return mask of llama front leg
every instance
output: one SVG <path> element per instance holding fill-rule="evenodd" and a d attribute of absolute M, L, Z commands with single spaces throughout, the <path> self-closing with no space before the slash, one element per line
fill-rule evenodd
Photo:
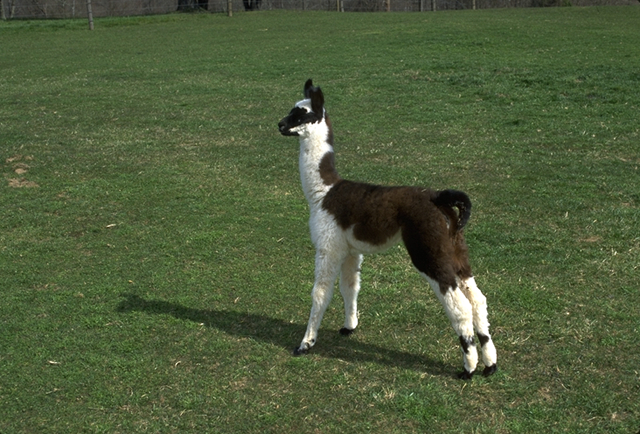
<path fill-rule="evenodd" d="M 337 259 L 328 257 L 324 252 L 317 251 L 316 256 L 315 283 L 312 292 L 312 306 L 309 318 L 307 329 L 300 346 L 295 349 L 293 355 L 299 355 L 304 354 L 316 343 L 318 331 L 324 314 L 331 300 L 333 293 L 334 285 L 342 258 Z"/>
<path fill-rule="evenodd" d="M 346 258 L 341 267 L 340 280 L 340 290 L 344 300 L 345 316 L 345 320 L 344 327 L 339 331 L 343 335 L 349 335 L 354 331 L 358 324 L 357 298 L 360 288 L 360 267 L 363 259 L 363 255 L 351 255 Z"/>
<path fill-rule="evenodd" d="M 479 340 L 481 348 L 482 358 L 485 368 L 483 372 L 484 377 L 494 374 L 497 370 L 497 353 L 489 331 L 489 325 L 486 298 L 478 288 L 474 278 L 472 277 L 461 282 L 460 286 L 472 306 L 473 320 L 473 324 Z"/>

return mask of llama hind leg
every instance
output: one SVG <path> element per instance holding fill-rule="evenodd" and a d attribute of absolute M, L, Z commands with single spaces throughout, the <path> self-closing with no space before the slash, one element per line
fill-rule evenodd
<path fill-rule="evenodd" d="M 294 355 L 300 355 L 305 353 L 316 343 L 318 330 L 324 314 L 331 300 L 333 293 L 334 285 L 342 259 L 343 258 L 333 258 L 323 252 L 319 251 L 316 253 L 315 278 L 314 286 L 312 292 L 312 306 L 306 332 L 300 345 L 293 352 Z"/>
<path fill-rule="evenodd" d="M 479 340 L 481 348 L 482 358 L 485 368 L 482 375 L 486 376 L 491 375 L 497 371 L 497 356 L 496 349 L 491 337 L 489 330 L 489 325 L 486 298 L 477 286 L 474 278 L 471 277 L 462 281 L 460 286 L 472 306 L 473 318 L 473 324 Z"/>
<path fill-rule="evenodd" d="M 458 376 L 463 379 L 471 379 L 478 363 L 478 355 L 474 339 L 473 318 L 472 308 L 471 304 L 459 288 L 453 287 L 444 288 L 436 281 L 421 273 L 428 281 L 444 308 L 447 315 L 451 322 L 452 326 L 459 338 L 463 357 L 464 371 Z"/>
<path fill-rule="evenodd" d="M 345 260 L 342 265 L 340 276 L 340 290 L 344 300 L 345 316 L 345 320 L 344 327 L 339 331 L 343 335 L 349 335 L 354 331 L 358 324 L 357 298 L 360 288 L 360 267 L 363 259 L 363 255 L 350 255 Z"/>

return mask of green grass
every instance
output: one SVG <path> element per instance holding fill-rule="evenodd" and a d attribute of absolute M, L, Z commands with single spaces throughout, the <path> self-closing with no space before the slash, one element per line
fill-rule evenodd
<path fill-rule="evenodd" d="M 151 17 L 96 21 L 96 31 L 89 32 L 84 21 L 0 22 L 0 354 L 0 431 L 4 433 L 61 432 L 117 433 L 318 432 L 636 433 L 640 426 L 638 266 L 640 262 L 640 123 L 640 40 L 638 7 L 497 10 L 401 14 L 269 13 Z M 307 210 L 297 174 L 297 140 L 278 135 L 276 124 L 301 97 L 302 85 L 309 76 L 323 88 L 335 130 L 338 169 L 343 177 L 385 184 L 413 184 L 467 190 L 475 206 L 467 234 L 477 281 L 487 296 L 500 369 L 494 377 L 463 382 L 453 378 L 462 365 L 457 340 L 433 294 L 412 268 L 402 247 L 364 260 L 359 331 L 347 339 L 337 335 L 342 323 L 342 304 L 338 294 L 325 315 L 318 344 L 307 357 L 290 357 L 306 328 L 313 275 L 313 249 L 308 237 Z"/>

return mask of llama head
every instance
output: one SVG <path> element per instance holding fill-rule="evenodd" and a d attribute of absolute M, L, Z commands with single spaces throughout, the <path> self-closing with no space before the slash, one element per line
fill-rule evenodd
<path fill-rule="evenodd" d="M 325 119 L 324 106 L 324 98 L 321 88 L 313 86 L 312 79 L 308 79 L 304 86 L 304 93 L 305 99 L 298 102 L 286 117 L 281 120 L 278 125 L 281 134 L 287 136 L 304 136 L 309 134 L 311 125 L 320 123 Z"/>

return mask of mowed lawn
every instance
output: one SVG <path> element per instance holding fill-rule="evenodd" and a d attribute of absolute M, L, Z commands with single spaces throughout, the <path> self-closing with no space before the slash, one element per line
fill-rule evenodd
<path fill-rule="evenodd" d="M 595 7 L 374 14 L 276 11 L 227 15 L 198 14 L 98 20 L 92 33 L 84 21 L 12 21 L 0 25 L 0 433 L 367 433 L 636 433 L 640 428 L 640 170 L 640 7 Z M 466 232 L 476 279 L 487 297 L 499 368 L 497 375 L 465 382 L 455 378 L 462 366 L 458 340 L 429 286 L 414 270 L 402 246 L 364 260 L 359 329 L 348 338 L 339 335 L 344 309 L 338 290 L 325 316 L 315 348 L 303 358 L 290 355 L 307 328 L 315 253 L 308 234 L 307 207 L 298 181 L 298 140 L 278 135 L 276 124 L 302 96 L 303 82 L 310 77 L 323 89 L 335 131 L 337 168 L 343 177 L 367 182 L 461 189 L 470 195 L 474 208 Z"/>

